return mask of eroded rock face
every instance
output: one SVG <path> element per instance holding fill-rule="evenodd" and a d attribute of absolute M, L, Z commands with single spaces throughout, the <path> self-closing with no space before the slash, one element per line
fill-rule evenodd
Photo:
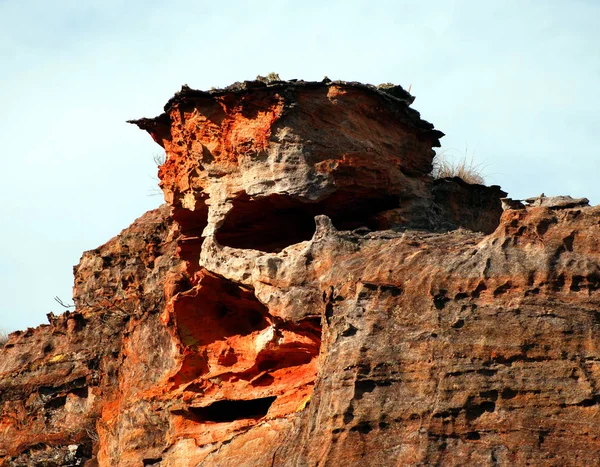
<path fill-rule="evenodd" d="M 154 119 L 132 121 L 150 134 L 166 150 L 167 158 L 159 173 L 166 201 L 177 209 L 181 207 L 192 211 L 208 209 L 205 237 L 215 235 L 222 245 L 271 251 L 311 238 L 314 231 L 313 217 L 318 214 L 327 214 L 339 228 L 348 229 L 367 224 L 378 227 L 377 213 L 399 208 L 410 212 L 427 204 L 431 198 L 429 185 L 433 150 L 442 134 L 409 107 L 413 98 L 400 87 L 376 87 L 344 82 L 273 82 L 268 84 L 256 80 L 209 92 L 196 91 L 185 87 L 165 105 L 165 113 Z M 253 228 L 246 227 L 250 218 Z"/>
<path fill-rule="evenodd" d="M 169 220 L 169 208 L 164 206 L 157 210 L 148 212 L 122 233 L 98 249 L 84 253 L 80 264 L 75 269 L 74 297 L 78 309 L 59 316 L 49 315 L 49 325 L 11 334 L 8 342 L 1 351 L 0 374 L 0 463 L 9 466 L 47 466 L 82 465 L 86 460 L 95 459 L 101 447 L 99 435 L 102 418 L 106 416 L 113 400 L 119 397 L 131 398 L 137 389 L 151 386 L 165 371 L 174 350 L 166 328 L 160 323 L 158 311 L 165 308 L 164 290 L 168 289 L 168 274 L 178 269 L 182 263 L 175 253 L 177 230 Z M 125 384 L 125 379 L 132 376 L 133 371 L 136 377 Z M 127 354 L 132 349 L 137 349 L 134 355 Z"/>
<path fill-rule="evenodd" d="M 597 251 L 600 208 L 554 210 L 533 208 L 504 213 L 500 227 L 488 237 L 461 230 L 443 235 L 414 232 L 386 238 L 377 235 L 369 238 L 337 233 L 327 236 L 312 254 L 326 264 L 337 264 L 321 274 L 323 287 L 329 285 L 327 322 L 323 337 L 324 361 L 307 416 L 297 420 L 296 429 L 277 453 L 275 463 L 294 465 L 340 465 L 344 463 L 376 465 L 592 465 L 598 457 L 598 391 L 599 323 L 597 314 L 600 264 Z M 338 267 L 347 274 L 343 281 L 334 272 Z"/>
<path fill-rule="evenodd" d="M 399 87 L 376 88 L 353 83 L 276 82 L 249 82 L 207 93 L 184 88 L 156 119 L 137 120 L 168 153 L 159 175 L 169 205 L 148 213 L 102 247 L 85 253 L 75 271 L 75 311 L 50 319 L 50 324 L 11 335 L 0 362 L 0 465 L 200 466 L 479 465 L 593 465 L 600 454 L 597 414 L 600 382 L 599 297 L 600 283 L 600 209 L 581 202 L 542 202 L 502 212 L 500 187 L 473 186 L 456 179 L 434 181 L 427 175 L 439 133 L 407 106 L 413 99 Z"/>

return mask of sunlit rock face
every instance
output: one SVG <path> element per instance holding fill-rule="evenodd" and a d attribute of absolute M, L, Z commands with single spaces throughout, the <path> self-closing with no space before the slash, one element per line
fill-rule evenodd
<path fill-rule="evenodd" d="M 434 180 L 429 176 L 434 149 L 442 135 L 410 108 L 413 98 L 399 87 L 325 81 L 316 83 L 258 80 L 208 92 L 182 88 L 157 118 L 134 121 L 166 150 L 166 161 L 158 170 L 167 205 L 145 214 L 108 243 L 84 254 L 75 270 L 74 311 L 49 318 L 50 324 L 12 334 L 0 354 L 0 466 L 181 466 L 594 465 L 599 457 L 597 411 L 600 398 L 600 317 L 600 209 L 578 200 L 536 198 L 527 206 L 501 211 L 501 188 L 467 184 L 459 179 Z"/>
<path fill-rule="evenodd" d="M 205 236 L 215 235 L 221 245 L 270 251 L 311 238 L 314 231 L 313 217 L 318 214 L 327 214 L 338 227 L 346 229 L 368 224 L 377 227 L 377 213 L 400 207 L 406 210 L 431 198 L 429 187 L 433 147 L 438 146 L 441 134 L 409 107 L 412 97 L 399 87 L 376 87 L 344 82 L 254 82 L 237 83 L 226 89 L 207 92 L 195 91 L 185 87 L 165 105 L 165 113 L 155 119 L 142 119 L 133 122 L 150 133 L 165 150 L 167 159 L 158 172 L 167 203 L 194 211 L 208 208 Z"/>
<path fill-rule="evenodd" d="M 8 342 L 0 352 L 0 461 L 6 466 L 48 466 L 81 465 L 87 460 L 91 463 L 110 441 L 103 434 L 119 415 L 118 408 L 122 401 L 133 407 L 140 399 L 142 394 L 154 387 L 169 374 L 178 352 L 170 334 L 159 318 L 168 300 L 167 290 L 173 290 L 173 278 L 184 265 L 176 254 L 177 227 L 171 222 L 167 205 L 142 216 L 119 235 L 97 249 L 84 253 L 75 271 L 74 301 L 78 307 L 59 316 L 49 315 L 49 324 L 11 334 Z M 149 422 L 137 426 L 146 434 L 135 442 L 147 450 L 154 449 L 155 438 Z M 159 414 L 153 420 L 165 418 Z"/>

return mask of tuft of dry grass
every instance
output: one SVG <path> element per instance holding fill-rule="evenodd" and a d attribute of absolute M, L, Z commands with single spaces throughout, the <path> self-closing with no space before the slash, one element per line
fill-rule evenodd
<path fill-rule="evenodd" d="M 479 184 L 484 185 L 485 181 L 483 171 L 484 165 L 475 163 L 472 154 L 469 158 L 466 153 L 462 159 L 454 162 L 448 159 L 446 151 L 443 151 L 435 155 L 433 162 L 433 169 L 431 174 L 435 179 L 458 177 L 467 183 L 472 184 Z"/>
<path fill-rule="evenodd" d="M 0 329 L 0 346 L 3 346 L 8 340 L 8 336 L 6 332 L 4 330 Z"/>

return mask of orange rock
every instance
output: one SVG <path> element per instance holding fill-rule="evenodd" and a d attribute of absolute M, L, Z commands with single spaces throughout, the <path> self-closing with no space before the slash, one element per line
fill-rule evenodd
<path fill-rule="evenodd" d="M 85 253 L 75 271 L 75 311 L 49 317 L 49 325 L 11 334 L 0 356 L 0 465 L 196 466 L 331 465 L 594 465 L 600 455 L 597 414 L 600 398 L 600 317 L 600 209 L 566 197 L 532 199 L 529 206 L 502 212 L 500 188 L 471 185 L 456 179 L 432 180 L 428 174 L 439 133 L 408 106 L 413 98 L 398 87 L 329 82 L 247 82 L 222 90 L 203 92 L 185 88 L 169 101 L 162 116 L 137 121 L 168 153 L 159 175 L 168 205 L 148 213 L 103 246 Z"/>

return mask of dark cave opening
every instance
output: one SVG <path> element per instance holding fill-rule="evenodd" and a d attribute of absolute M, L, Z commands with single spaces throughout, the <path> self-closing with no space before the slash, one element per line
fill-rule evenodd
<path fill-rule="evenodd" d="M 338 230 L 352 230 L 364 226 L 372 230 L 381 230 L 388 227 L 381 224 L 376 217 L 378 213 L 399 207 L 399 197 L 375 193 L 360 193 L 348 191 L 339 191 L 322 201 L 314 203 L 303 201 L 288 195 L 273 195 L 253 199 L 246 195 L 233 200 L 233 207 L 225 221 L 216 234 L 216 239 L 221 245 L 243 249 L 253 249 L 266 252 L 276 252 L 288 246 L 311 239 L 315 231 L 314 217 L 321 214 L 328 215 Z"/>
<path fill-rule="evenodd" d="M 264 417 L 275 400 L 276 396 L 272 396 L 249 400 L 223 400 L 215 402 L 205 407 L 190 407 L 189 410 L 200 422 L 215 422 L 220 423 L 227 422 L 231 422 L 242 419 L 258 419 Z"/>

